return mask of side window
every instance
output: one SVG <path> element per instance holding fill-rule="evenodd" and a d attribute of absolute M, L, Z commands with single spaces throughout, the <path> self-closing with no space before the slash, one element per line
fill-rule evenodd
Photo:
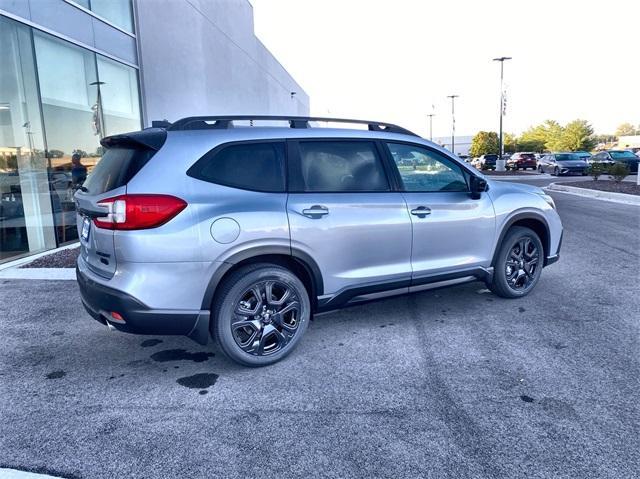
<path fill-rule="evenodd" d="M 188 175 L 201 180 L 222 185 L 244 189 L 266 192 L 285 192 L 285 173 L 284 169 L 285 147 L 284 142 L 266 142 L 264 143 L 246 143 L 234 144 L 218 149 L 213 150 L 205 155 L 192 166 L 187 173 Z"/>
<path fill-rule="evenodd" d="M 468 191 L 466 179 L 459 165 L 439 153 L 417 146 L 395 143 L 387 143 L 388 147 L 400 173 L 406 191 L 421 192 L 464 192 Z"/>
<path fill-rule="evenodd" d="M 292 165 L 293 172 L 290 176 L 290 191 L 307 192 L 362 192 L 389 191 L 389 186 L 382 163 L 374 142 L 362 141 L 350 141 L 299 141 L 299 164 Z"/>

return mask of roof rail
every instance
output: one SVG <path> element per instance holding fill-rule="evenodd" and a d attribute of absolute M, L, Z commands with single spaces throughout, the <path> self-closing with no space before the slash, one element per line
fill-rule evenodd
<path fill-rule="evenodd" d="M 226 129 L 233 128 L 233 121 L 251 121 L 255 120 L 278 121 L 288 121 L 291 128 L 302 129 L 310 128 L 309 122 L 313 121 L 322 122 L 362 124 L 368 125 L 368 131 L 377 131 L 404 134 L 414 136 L 420 136 L 398 125 L 382 122 L 351 119 L 318 117 L 290 116 L 250 115 L 236 115 L 234 116 L 198 116 L 182 118 L 165 126 L 167 130 L 186 130 L 209 129 Z M 154 122 L 158 126 L 162 126 L 158 123 Z"/>

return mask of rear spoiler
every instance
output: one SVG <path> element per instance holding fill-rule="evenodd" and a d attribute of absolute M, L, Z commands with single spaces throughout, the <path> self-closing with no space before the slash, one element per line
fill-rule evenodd
<path fill-rule="evenodd" d="M 166 140 L 167 134 L 166 129 L 162 128 L 147 128 L 145 130 L 109 136 L 104 138 L 100 141 L 101 145 L 106 148 L 123 147 L 143 147 L 157 151 L 162 147 Z"/>

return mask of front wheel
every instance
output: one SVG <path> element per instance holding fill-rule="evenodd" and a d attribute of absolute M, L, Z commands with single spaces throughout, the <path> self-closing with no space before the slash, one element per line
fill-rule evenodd
<path fill-rule="evenodd" d="M 560 172 L 558 167 L 555 167 L 553 171 L 553 175 L 555 176 L 559 176 L 560 174 Z"/>
<path fill-rule="evenodd" d="M 539 165 L 538 168 L 539 173 L 543 173 L 543 169 L 542 165 Z"/>
<path fill-rule="evenodd" d="M 544 257 L 544 251 L 541 240 L 535 232 L 529 228 L 516 226 L 509 229 L 502 242 L 494 266 L 494 274 L 492 283 L 488 285 L 489 289 L 499 296 L 506 298 L 516 298 L 525 296 L 536 286 L 541 274 Z"/>
<path fill-rule="evenodd" d="M 231 359 L 245 366 L 263 366 L 275 363 L 286 356 L 297 346 L 308 326 L 311 310 L 309 296 L 305 287 L 298 277 L 287 269 L 277 265 L 264 263 L 245 266 L 234 272 L 225 280 L 214 301 L 213 308 L 212 334 L 222 350 Z"/>

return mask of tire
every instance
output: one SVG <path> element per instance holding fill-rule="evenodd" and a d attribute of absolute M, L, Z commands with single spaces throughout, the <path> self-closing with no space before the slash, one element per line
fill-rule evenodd
<path fill-rule="evenodd" d="M 211 333 L 225 355 L 237 363 L 247 366 L 256 367 L 270 365 L 282 359 L 293 351 L 305 333 L 310 320 L 311 308 L 308 292 L 299 278 L 285 267 L 267 263 L 259 263 L 245 266 L 232 273 L 223 283 L 215 297 L 212 307 L 212 316 Z M 266 302 L 266 295 L 270 296 L 270 300 Z M 262 298 L 257 298 L 258 290 Z M 286 310 L 284 315 L 279 313 Z"/>
<path fill-rule="evenodd" d="M 543 168 L 540 164 L 538 167 L 539 174 L 540 172 L 541 174 L 544 173 Z"/>
<path fill-rule="evenodd" d="M 555 167 L 553 171 L 553 176 L 560 176 L 559 168 L 557 167 Z"/>
<path fill-rule="evenodd" d="M 487 285 L 492 292 L 503 298 L 516 298 L 523 297 L 530 293 L 537 283 L 541 275 L 544 259 L 544 250 L 541 240 L 534 231 L 526 227 L 514 226 L 508 230 L 500 245 L 494 265 L 494 273 L 492 282 Z M 518 256 L 518 250 L 525 252 Z"/>

